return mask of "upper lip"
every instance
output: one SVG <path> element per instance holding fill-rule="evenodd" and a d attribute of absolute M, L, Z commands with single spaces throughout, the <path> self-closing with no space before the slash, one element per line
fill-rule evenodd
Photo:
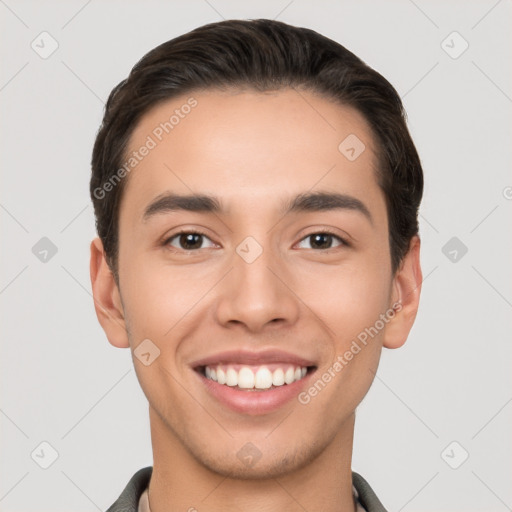
<path fill-rule="evenodd" d="M 270 350 L 251 351 L 245 350 L 233 350 L 221 352 L 212 355 L 195 361 L 190 365 L 194 368 L 205 366 L 209 366 L 217 364 L 227 364 L 262 365 L 272 363 L 287 363 L 302 367 L 315 366 L 314 362 L 310 360 L 282 350 L 272 349 Z"/>

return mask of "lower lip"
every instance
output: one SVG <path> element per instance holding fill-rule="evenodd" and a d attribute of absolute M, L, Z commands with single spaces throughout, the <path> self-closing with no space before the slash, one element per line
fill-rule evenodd
<path fill-rule="evenodd" d="M 235 412 L 254 415 L 260 415 L 270 413 L 278 409 L 294 398 L 296 398 L 306 385 L 314 372 L 309 370 L 305 377 L 293 383 L 265 390 L 241 390 L 237 388 L 224 385 L 212 380 L 197 372 L 196 372 L 208 391 L 223 404 Z"/>

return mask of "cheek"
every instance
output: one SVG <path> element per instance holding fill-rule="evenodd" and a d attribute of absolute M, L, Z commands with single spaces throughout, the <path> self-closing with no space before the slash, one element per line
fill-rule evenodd
<path fill-rule="evenodd" d="M 373 381 L 381 353 L 383 329 L 375 329 L 376 322 L 380 328 L 380 315 L 388 311 L 388 298 L 390 290 L 390 281 L 388 272 L 381 272 L 377 266 L 363 265 L 360 270 L 352 266 L 344 271 L 340 268 L 326 276 L 308 280 L 309 287 L 308 297 L 305 301 L 328 327 L 332 342 L 332 359 L 319 369 L 316 379 L 306 393 L 306 399 L 311 396 L 318 396 L 312 402 L 318 411 L 330 411 L 331 416 L 318 412 L 322 417 L 326 418 L 326 427 L 330 425 L 337 428 L 336 422 L 345 417 L 348 411 L 353 411 L 365 396 Z M 326 382 L 327 393 L 320 392 L 324 385 L 319 380 Z"/>
<path fill-rule="evenodd" d="M 184 333 L 192 331 L 198 322 L 197 313 L 206 303 L 203 297 L 211 285 L 204 279 L 190 279 L 189 275 L 175 268 L 151 262 L 149 258 L 138 258 L 134 256 L 130 263 L 130 268 L 126 265 L 120 269 L 121 289 L 129 331 L 129 336 L 135 370 L 143 392 L 154 409 L 169 418 L 174 418 L 177 413 L 169 408 L 169 403 L 179 404 L 182 394 L 181 383 L 184 377 L 179 341 Z M 156 352 L 157 356 L 147 367 L 137 356 L 137 346 L 149 339 L 157 348 L 149 344 L 151 356 Z M 186 413 L 180 409 L 181 416 Z"/>
<path fill-rule="evenodd" d="M 159 340 L 165 340 L 172 336 L 173 331 L 187 322 L 187 315 L 193 316 L 193 312 L 210 286 L 208 280 L 197 278 L 192 279 L 185 273 L 169 267 L 156 266 L 148 262 L 127 274 L 122 291 L 126 311 L 130 318 L 130 324 L 133 328 L 132 335 Z"/>
<path fill-rule="evenodd" d="M 379 265 L 372 265 L 365 263 L 359 266 L 352 265 L 327 268 L 305 274 L 299 281 L 301 285 L 301 290 L 298 294 L 304 301 L 328 326 L 331 334 L 341 346 L 336 348 L 339 350 L 366 328 L 372 326 L 379 319 L 379 315 L 388 309 L 388 299 L 390 292 L 391 281 L 388 269 L 381 269 Z"/>

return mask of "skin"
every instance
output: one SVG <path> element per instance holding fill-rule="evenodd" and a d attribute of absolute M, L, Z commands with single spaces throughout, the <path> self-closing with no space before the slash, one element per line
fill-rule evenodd
<path fill-rule="evenodd" d="M 173 99 L 155 107 L 141 119 L 130 140 L 130 151 L 139 148 L 155 128 L 193 95 L 199 104 L 130 172 L 120 207 L 119 288 L 114 280 L 98 237 L 91 242 L 91 278 L 97 316 L 112 346 L 134 349 L 147 338 L 160 349 L 160 355 L 147 367 L 133 356 L 137 377 L 148 400 L 154 461 L 149 493 L 151 512 L 183 510 L 316 510 L 355 510 L 352 494 L 351 465 L 355 410 L 371 386 L 383 347 L 396 349 L 405 343 L 417 313 L 422 277 L 419 258 L 420 238 L 414 237 L 398 271 L 392 274 L 385 198 L 376 181 L 376 146 L 369 126 L 360 113 L 309 92 L 287 89 L 265 93 L 245 91 L 203 91 Z M 294 399 L 272 413 L 257 415 L 235 413 L 212 398 L 189 365 L 198 358 L 235 348 L 256 350 L 276 347 L 315 361 L 317 375 L 322 375 L 364 329 L 370 327 L 398 300 L 402 307 L 380 332 L 305 406 Z M 283 202 L 294 195 L 313 191 L 345 193 L 358 199 L 368 207 L 372 221 L 358 211 L 346 209 L 282 214 Z M 175 211 L 160 213 L 144 221 L 143 212 L 154 199 L 163 193 L 216 195 L 227 209 L 222 213 Z M 337 148 L 349 134 L 355 134 L 367 147 L 355 161 L 349 161 Z M 251 235 L 264 250 L 250 265 L 236 253 L 237 245 Z M 198 249 L 185 250 L 178 237 L 165 242 L 181 228 L 205 233 Z M 249 441 L 258 448 L 262 458 L 251 467 L 242 464 L 236 453 Z M 309 236 L 327 229 L 350 242 L 346 245 L 334 237 L 319 249 Z"/>

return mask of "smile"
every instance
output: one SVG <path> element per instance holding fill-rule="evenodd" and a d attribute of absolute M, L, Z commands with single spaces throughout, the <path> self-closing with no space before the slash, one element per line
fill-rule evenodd
<path fill-rule="evenodd" d="M 304 378 L 308 371 L 308 367 L 304 367 L 291 365 L 281 365 L 275 364 L 258 366 L 236 365 L 222 365 L 209 365 L 204 367 L 204 374 L 206 378 L 214 381 L 222 385 L 245 390 L 266 390 L 291 384 Z"/>
<path fill-rule="evenodd" d="M 268 349 L 259 351 L 233 350 L 216 353 L 194 361 L 190 365 L 196 375 L 203 390 L 219 405 L 235 412 L 247 415 L 262 415 L 275 412 L 294 400 L 307 386 L 318 367 L 317 359 L 312 359 L 278 349 Z"/>

